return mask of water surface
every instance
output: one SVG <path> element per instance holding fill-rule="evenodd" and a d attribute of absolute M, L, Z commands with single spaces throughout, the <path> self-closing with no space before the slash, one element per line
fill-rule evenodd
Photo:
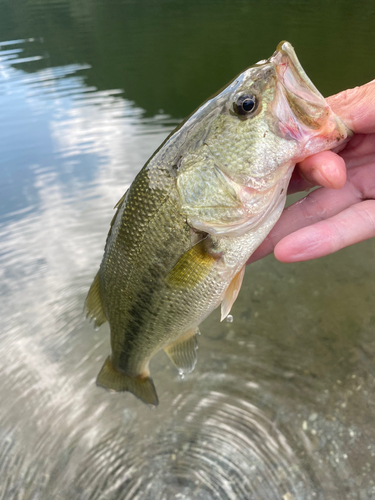
<path fill-rule="evenodd" d="M 248 267 L 242 291 L 232 310 L 233 322 L 220 323 L 217 311 L 202 324 L 196 369 L 182 380 L 163 352 L 157 355 L 151 366 L 161 405 L 152 412 L 130 394 L 110 394 L 94 386 L 96 376 L 109 351 L 109 332 L 107 324 L 97 331 L 83 318 L 83 301 L 100 262 L 113 208 L 146 160 L 181 119 L 243 69 L 261 58 L 270 56 L 279 40 L 290 39 L 310 77 L 325 96 L 375 78 L 375 8 L 373 2 L 238 1 L 42 1 L 0 1 L 0 308 L 2 319 L 0 339 L 0 499 L 219 500 L 375 499 L 375 384 L 374 241 L 369 241 L 314 262 L 283 265 L 271 256 Z"/>

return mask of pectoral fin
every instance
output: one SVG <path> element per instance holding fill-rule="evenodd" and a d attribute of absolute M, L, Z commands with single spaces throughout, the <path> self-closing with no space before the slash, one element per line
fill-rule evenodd
<path fill-rule="evenodd" d="M 190 373 L 194 369 L 197 359 L 197 354 L 196 352 L 198 348 L 197 335 L 199 331 L 197 328 L 176 341 L 168 345 L 164 350 L 176 367 L 183 373 Z"/>
<path fill-rule="evenodd" d="M 232 280 L 227 289 L 224 296 L 223 300 L 221 304 L 221 321 L 223 321 L 228 315 L 237 297 L 241 287 L 245 271 L 245 265 L 235 276 Z"/>
<path fill-rule="evenodd" d="M 166 278 L 166 282 L 172 286 L 181 287 L 192 288 L 195 286 L 208 275 L 213 265 L 217 259 L 207 251 L 208 245 L 207 240 L 203 240 L 191 247 L 191 248 L 181 256 L 174 267 L 169 273 Z"/>
<path fill-rule="evenodd" d="M 112 365 L 110 357 L 108 357 L 105 362 L 97 378 L 96 384 L 107 389 L 119 392 L 128 391 L 134 394 L 137 398 L 141 399 L 144 403 L 154 406 L 158 406 L 158 398 L 155 387 L 151 378 L 147 376 L 131 377 L 119 371 Z"/>
<path fill-rule="evenodd" d="M 86 317 L 89 317 L 94 320 L 95 323 L 98 327 L 107 321 L 106 315 L 105 315 L 101 299 L 100 290 L 99 275 L 99 271 L 94 279 L 87 296 L 85 304 Z"/>

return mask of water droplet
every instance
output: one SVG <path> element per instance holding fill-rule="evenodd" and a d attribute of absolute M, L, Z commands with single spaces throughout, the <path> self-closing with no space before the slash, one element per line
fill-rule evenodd
<path fill-rule="evenodd" d="M 180 379 L 184 379 L 185 375 L 184 371 L 181 369 L 178 370 L 179 376 L 182 378 Z"/>
<path fill-rule="evenodd" d="M 231 323 L 233 322 L 233 317 L 232 315 L 228 315 L 226 318 L 226 322 Z"/>

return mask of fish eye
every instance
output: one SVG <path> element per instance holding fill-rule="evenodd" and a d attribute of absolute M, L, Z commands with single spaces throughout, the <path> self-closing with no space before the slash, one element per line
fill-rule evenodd
<path fill-rule="evenodd" d="M 254 113 L 258 107 L 259 102 L 256 96 L 251 94 L 247 94 L 239 97 L 233 105 L 234 111 L 239 115 L 244 116 L 248 116 Z"/>

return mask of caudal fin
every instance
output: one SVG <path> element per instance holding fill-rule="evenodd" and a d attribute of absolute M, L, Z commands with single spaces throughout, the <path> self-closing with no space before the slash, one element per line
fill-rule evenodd
<path fill-rule="evenodd" d="M 107 389 L 120 392 L 124 391 L 128 391 L 134 394 L 137 398 L 141 399 L 144 403 L 154 406 L 158 406 L 158 398 L 155 387 L 151 378 L 149 377 L 144 378 L 127 376 L 114 368 L 109 357 L 108 356 L 97 378 L 96 384 Z"/>

